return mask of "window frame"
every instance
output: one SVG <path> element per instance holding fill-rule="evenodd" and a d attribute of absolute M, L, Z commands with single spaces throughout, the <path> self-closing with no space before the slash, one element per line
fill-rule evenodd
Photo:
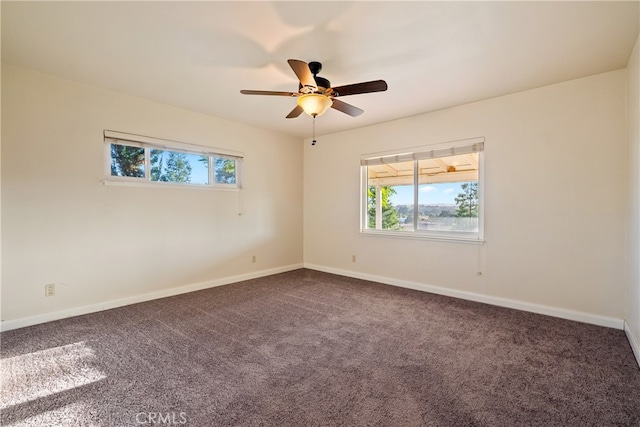
<path fill-rule="evenodd" d="M 242 189 L 242 169 L 244 157 L 242 153 L 229 150 L 223 150 L 210 147 L 151 137 L 108 130 L 103 130 L 104 156 L 105 154 L 103 185 L 139 186 L 168 187 L 213 190 L 238 191 Z M 151 150 L 158 150 L 174 152 L 184 154 L 194 154 L 208 157 L 208 184 L 199 183 L 155 181 L 151 179 Z M 112 144 L 144 148 L 144 177 L 122 176 L 115 176 L 111 174 L 111 166 L 112 162 L 111 149 Z M 214 164 L 216 157 L 235 161 L 235 183 L 215 183 L 215 168 Z"/>
<path fill-rule="evenodd" d="M 484 244 L 484 217 L 485 213 L 484 200 L 484 136 L 466 139 L 389 151 L 364 154 L 360 156 L 360 234 L 370 236 L 446 241 L 475 244 Z M 476 151 L 478 155 L 478 232 L 456 231 L 420 230 L 416 225 L 418 216 L 417 211 L 419 204 L 419 178 L 417 171 L 421 153 L 425 153 L 459 149 L 479 144 L 480 149 Z M 412 230 L 396 230 L 374 229 L 368 228 L 368 194 L 369 180 L 366 162 L 379 158 L 389 158 L 389 163 L 398 163 L 404 161 L 413 161 L 413 178 L 414 226 Z M 431 157 L 434 158 L 447 157 L 444 155 Z"/>

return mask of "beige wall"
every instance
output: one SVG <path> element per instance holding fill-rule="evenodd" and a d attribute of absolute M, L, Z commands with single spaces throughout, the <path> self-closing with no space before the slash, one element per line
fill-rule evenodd
<path fill-rule="evenodd" d="M 635 260 L 639 241 L 625 238 L 625 216 L 633 219 L 640 203 L 637 179 L 626 178 L 626 143 L 638 152 L 637 119 L 625 128 L 625 90 L 637 73 L 637 45 L 628 71 L 622 70 L 337 134 L 322 136 L 315 148 L 294 138 L 9 66 L 2 68 L 2 319 L 10 320 L 146 294 L 187 285 L 302 264 L 320 269 L 435 287 L 445 292 L 522 302 L 525 309 L 537 305 L 616 319 L 626 318 L 635 331 L 640 330 L 639 301 L 628 298 L 638 294 L 638 263 L 625 264 L 625 239 Z M 485 246 L 364 236 L 359 231 L 359 157 L 366 153 L 430 144 L 478 136 L 485 136 Z M 241 193 L 101 185 L 104 152 L 101 134 L 104 128 L 245 152 L 245 191 Z M 44 298 L 45 283 L 57 283 L 57 296 Z M 638 174 L 640 160 L 635 156 L 630 168 Z M 631 202 L 627 208 L 627 188 L 635 186 Z M 629 106 L 637 108 L 637 82 L 634 101 L 629 97 Z"/>
<path fill-rule="evenodd" d="M 130 297 L 222 278 L 302 264 L 302 147 L 298 139 L 5 65 L 2 74 L 2 319 L 9 320 Z M 244 152 L 244 192 L 233 192 L 161 188 L 106 186 L 102 184 L 104 155 L 102 135 L 103 128 Z M 44 298 L 44 286 L 56 282 L 56 296 Z M 256 255 L 257 263 L 251 263 L 251 255 Z"/>
<path fill-rule="evenodd" d="M 625 102 L 626 70 L 621 70 L 342 133 L 322 136 L 315 147 L 304 144 L 304 265 L 357 276 L 390 278 L 397 282 L 428 285 L 458 292 L 523 302 L 530 307 L 538 305 L 615 319 L 624 318 L 625 274 L 625 217 L 626 213 Z M 485 137 L 485 246 L 477 245 L 359 235 L 360 195 L 359 157 L 366 153 L 437 143 L 479 136 Z M 350 261 L 354 253 L 358 262 Z"/>
<path fill-rule="evenodd" d="M 627 71 L 627 118 L 628 140 L 628 166 L 629 170 L 628 217 L 628 291 L 625 298 L 626 304 L 626 311 L 627 331 L 630 335 L 639 362 L 640 364 L 640 107 L 640 37 L 639 37 L 628 64 Z"/>

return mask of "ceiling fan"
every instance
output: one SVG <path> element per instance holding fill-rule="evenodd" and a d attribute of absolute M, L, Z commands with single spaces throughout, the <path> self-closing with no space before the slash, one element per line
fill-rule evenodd
<path fill-rule="evenodd" d="M 317 75 L 322 70 L 322 63 L 314 61 L 307 63 L 301 60 L 289 59 L 289 64 L 299 80 L 298 92 L 261 91 L 257 90 L 241 90 L 241 94 L 254 95 L 264 95 L 297 97 L 297 106 L 285 118 L 297 118 L 303 111 L 314 118 L 332 108 L 354 117 L 361 115 L 365 111 L 336 98 L 351 95 L 385 91 L 389 88 L 384 80 L 378 80 L 334 87 L 333 88 L 328 80 Z"/>

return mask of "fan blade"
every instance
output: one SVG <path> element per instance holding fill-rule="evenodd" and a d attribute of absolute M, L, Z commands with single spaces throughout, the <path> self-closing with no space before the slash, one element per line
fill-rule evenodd
<path fill-rule="evenodd" d="M 293 97 L 298 95 L 296 93 L 288 92 L 271 91 L 249 90 L 243 90 L 239 91 L 243 94 L 252 95 L 264 95 L 285 96 L 289 96 Z"/>
<path fill-rule="evenodd" d="M 295 118 L 299 116 L 303 112 L 303 108 L 298 105 L 285 117 L 288 118 Z"/>
<path fill-rule="evenodd" d="M 377 92 L 386 91 L 388 87 L 386 82 L 383 80 L 375 80 L 377 81 L 372 81 L 341 86 L 332 88 L 335 96 L 344 96 L 358 94 Z"/>
<path fill-rule="evenodd" d="M 339 100 L 333 98 L 332 108 L 354 117 L 361 115 L 365 111 L 361 109 L 349 104 Z"/>
<path fill-rule="evenodd" d="M 293 59 L 289 59 L 288 62 L 294 72 L 298 78 L 302 86 L 306 86 L 314 88 L 318 88 L 317 87 L 315 80 L 309 68 L 308 64 L 303 61 Z"/>

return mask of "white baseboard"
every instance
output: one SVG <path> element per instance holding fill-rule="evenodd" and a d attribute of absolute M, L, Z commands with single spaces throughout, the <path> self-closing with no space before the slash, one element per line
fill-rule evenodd
<path fill-rule="evenodd" d="M 177 295 L 248 280 L 303 268 L 303 264 L 295 264 L 286 266 L 279 267 L 202 282 L 162 290 L 104 302 L 82 306 L 15 319 L 0 322 L 0 331 L 6 331 L 25 327 L 70 317 L 92 313 L 138 303 Z"/>
<path fill-rule="evenodd" d="M 598 315 L 566 309 L 521 301 L 453 289 L 375 275 L 306 263 L 304 267 L 309 269 L 391 285 L 406 288 L 437 294 L 468 300 L 545 315 L 622 330 L 624 329 L 624 320 L 616 318 Z"/>
<path fill-rule="evenodd" d="M 640 345 L 624 320 L 620 319 L 554 307 L 469 292 L 375 275 L 306 263 L 290 265 L 212 280 L 114 300 L 35 315 L 27 317 L 3 321 L 0 324 L 0 331 L 6 331 L 70 317 L 87 314 L 147 301 L 181 294 L 224 285 L 304 268 L 396 286 L 468 300 L 547 315 L 622 330 L 626 332 L 637 359 L 640 364 Z"/>
<path fill-rule="evenodd" d="M 625 320 L 624 325 L 624 330 L 631 346 L 637 362 L 640 369 L 640 344 L 639 337 L 640 335 L 634 334 L 634 332 L 631 328 L 629 324 Z"/>

